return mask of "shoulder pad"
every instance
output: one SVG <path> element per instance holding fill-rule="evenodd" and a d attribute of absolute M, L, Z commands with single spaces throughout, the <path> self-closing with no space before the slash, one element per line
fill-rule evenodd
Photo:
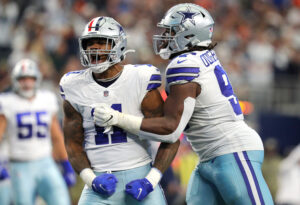
<path fill-rule="evenodd" d="M 72 71 L 65 74 L 64 75 L 61 79 L 60 82 L 60 84 L 70 84 L 75 83 L 79 76 L 80 76 L 88 70 L 79 70 L 77 71 Z"/>
<path fill-rule="evenodd" d="M 61 79 L 59 84 L 60 88 L 60 93 L 63 99 L 65 99 L 65 90 L 71 89 L 74 88 L 75 85 L 78 85 L 83 82 L 82 81 L 81 77 L 83 77 L 83 74 L 88 71 L 86 70 L 80 70 L 76 71 L 72 71 L 65 74 L 64 75 Z"/>
<path fill-rule="evenodd" d="M 137 67 L 144 66 L 139 69 L 139 75 L 142 80 L 143 78 L 143 81 L 147 82 L 147 86 L 146 90 L 152 90 L 157 88 L 161 86 L 161 80 L 162 82 L 160 70 L 154 66 L 150 64 L 146 64 L 144 65 L 135 65 L 135 67 Z"/>
<path fill-rule="evenodd" d="M 166 80 L 168 85 L 179 84 L 181 84 L 189 82 L 193 80 L 199 76 L 200 70 L 199 64 L 197 62 L 195 58 L 196 57 L 196 53 L 190 52 L 192 53 L 183 54 L 177 57 L 170 62 L 167 68 L 166 73 Z"/>

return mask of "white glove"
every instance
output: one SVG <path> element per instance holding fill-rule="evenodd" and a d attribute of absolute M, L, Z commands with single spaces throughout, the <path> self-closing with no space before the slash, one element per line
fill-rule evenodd
<path fill-rule="evenodd" d="M 113 109 L 108 105 L 104 103 L 99 103 L 94 105 L 93 104 L 94 110 L 94 123 L 102 127 L 108 127 L 119 124 L 118 123 L 118 119 L 120 114 L 121 113 Z"/>
<path fill-rule="evenodd" d="M 112 126 L 117 126 L 124 129 L 129 132 L 136 135 L 139 133 L 142 121 L 143 118 L 127 114 L 122 113 L 113 109 L 108 105 L 103 103 L 100 103 L 93 105 L 94 111 L 94 123 L 102 127 L 106 127 L 105 132 L 106 133 L 110 131 Z"/>

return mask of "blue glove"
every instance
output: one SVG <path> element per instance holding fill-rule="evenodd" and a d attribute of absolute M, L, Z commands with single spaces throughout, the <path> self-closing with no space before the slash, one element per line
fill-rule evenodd
<path fill-rule="evenodd" d="M 140 179 L 134 180 L 128 183 L 126 186 L 125 192 L 130 195 L 134 198 L 139 201 L 142 201 L 149 193 L 153 191 L 153 187 L 151 183 L 145 178 L 144 179 Z"/>
<path fill-rule="evenodd" d="M 9 176 L 8 172 L 6 168 L 0 164 L 0 180 L 4 180 L 8 178 L 9 178 Z"/>
<path fill-rule="evenodd" d="M 116 184 L 118 181 L 116 177 L 112 174 L 110 174 L 106 173 L 96 177 L 93 181 L 92 183 L 92 187 L 93 191 L 94 191 L 101 194 L 106 196 L 110 196 L 114 193 L 116 188 Z"/>
<path fill-rule="evenodd" d="M 63 177 L 68 187 L 74 186 L 76 183 L 76 176 L 74 171 L 69 161 L 67 160 L 63 160 L 65 161 L 61 161 L 60 163 L 62 170 Z"/>

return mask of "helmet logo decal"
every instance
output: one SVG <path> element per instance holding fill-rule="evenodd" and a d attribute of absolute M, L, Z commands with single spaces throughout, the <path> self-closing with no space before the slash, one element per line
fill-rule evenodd
<path fill-rule="evenodd" d="M 102 22 L 100 26 L 100 23 L 102 19 L 105 20 L 105 19 L 102 18 L 104 17 L 99 17 L 95 26 L 94 27 L 92 26 L 95 20 L 95 18 L 91 21 L 88 27 L 88 31 L 91 31 L 93 27 L 94 29 L 95 27 L 95 31 L 98 31 L 101 26 L 106 22 L 104 21 Z"/>
<path fill-rule="evenodd" d="M 93 19 L 90 23 L 88 27 L 88 31 L 91 31 L 92 27 L 92 25 L 95 19 Z"/>
<path fill-rule="evenodd" d="M 195 25 L 194 16 L 201 14 L 197 12 L 191 12 L 189 7 L 188 6 L 187 11 L 183 12 L 185 11 L 178 11 L 177 13 L 183 16 L 182 21 L 181 19 L 181 23 L 183 23 L 188 20 L 190 20 L 193 25 Z"/>
<path fill-rule="evenodd" d="M 97 22 L 95 28 L 96 31 L 98 31 L 101 26 L 106 22 L 104 21 L 100 26 L 100 23 L 103 18 L 104 17 L 100 17 Z"/>

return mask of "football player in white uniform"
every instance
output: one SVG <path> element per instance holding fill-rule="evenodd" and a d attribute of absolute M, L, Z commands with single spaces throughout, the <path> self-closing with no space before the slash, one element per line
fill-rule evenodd
<path fill-rule="evenodd" d="M 261 166 L 264 155 L 262 142 L 258 134 L 245 124 L 239 102 L 233 91 L 232 87 L 226 73 L 218 59 L 213 49 L 215 45 L 211 42 L 214 22 L 208 11 L 196 4 L 178 4 L 167 11 L 165 15 L 158 25 L 164 30 L 162 35 L 155 35 L 153 39 L 155 52 L 163 58 L 171 60 L 166 70 L 166 90 L 169 94 L 164 106 L 164 116 L 157 118 L 143 118 L 115 111 L 103 104 L 98 105 L 95 109 L 95 122 L 100 126 L 109 126 L 116 125 L 123 129 L 128 129 L 140 136 L 161 141 L 173 142 L 178 139 L 179 133 L 184 132 L 191 144 L 194 151 L 198 154 L 200 161 L 190 179 L 186 200 L 189 205 L 200 204 L 273 204 L 269 190 L 261 172 Z"/>
<path fill-rule="evenodd" d="M 54 94 L 48 91 L 38 90 L 38 87 L 41 80 L 41 75 L 35 62 L 28 59 L 23 59 L 17 63 L 11 73 L 14 92 L 4 93 L 0 95 L 0 103 L 1 107 L 0 114 L 0 139 L 4 134 L 8 137 L 9 143 L 9 149 L 10 167 L 9 174 L 11 175 L 13 198 L 16 204 L 26 204 L 30 205 L 34 204 L 37 195 L 41 196 L 47 204 L 53 204 L 70 205 L 70 200 L 68 190 L 66 184 L 71 185 L 75 184 L 75 174 L 67 158 L 67 154 L 64 145 L 63 136 L 56 115 L 58 109 L 57 100 Z M 59 163 L 63 170 L 63 177 L 52 158 L 52 152 L 54 157 Z"/>
<path fill-rule="evenodd" d="M 121 65 L 120 63 L 126 56 L 126 35 L 121 25 L 111 17 L 96 17 L 87 24 L 79 41 L 81 60 L 82 65 L 87 69 L 68 73 L 63 76 L 60 83 L 62 96 L 64 100 L 64 133 L 66 140 L 66 145 L 70 160 L 74 168 L 86 184 L 78 204 L 115 204 L 122 205 L 145 204 L 166 204 L 162 190 L 158 184 L 163 172 L 168 168 L 176 153 L 180 142 L 172 144 L 164 143 L 160 145 L 156 159 L 151 169 L 150 144 L 148 140 L 141 140 L 138 136 L 117 127 L 104 128 L 95 124 L 93 117 L 95 113 L 93 107 L 100 103 L 104 103 L 113 109 L 143 117 L 149 117 L 162 116 L 163 101 L 157 89 L 161 84 L 161 78 L 159 70 L 151 65 Z M 134 181 L 143 177 L 143 181 Z"/>

